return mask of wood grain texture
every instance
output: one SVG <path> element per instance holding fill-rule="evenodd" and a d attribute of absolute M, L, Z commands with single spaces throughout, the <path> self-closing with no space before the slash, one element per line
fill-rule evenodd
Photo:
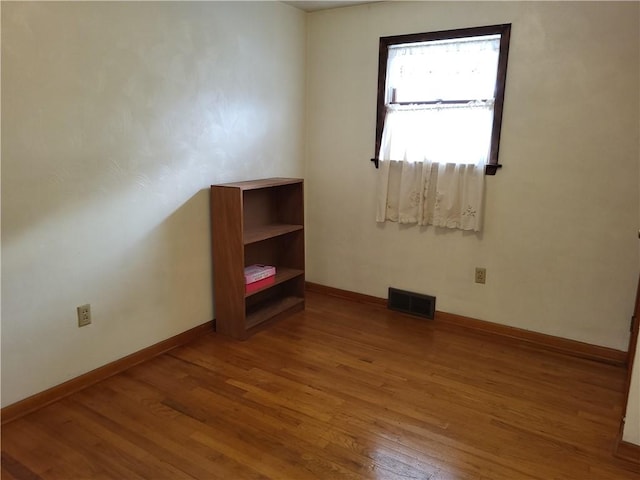
<path fill-rule="evenodd" d="M 525 343 L 534 348 L 549 350 L 591 360 L 622 366 L 628 365 L 628 352 L 608 348 L 522 329 L 444 312 L 436 311 L 435 321 L 455 327 L 471 330 L 492 336 L 497 339 L 499 337 L 508 342 L 520 342 Z M 387 300 L 382 298 L 352 292 L 307 282 L 307 290 L 373 305 L 386 305 Z"/>
<path fill-rule="evenodd" d="M 212 259 L 213 265 L 215 314 L 217 321 L 217 332 L 239 338 L 244 337 L 244 328 L 245 308 L 244 303 L 245 285 L 243 269 L 244 268 L 242 191 L 237 188 L 229 187 L 211 186 L 211 219 Z"/>
<path fill-rule="evenodd" d="M 4 426 L 2 433 L 2 473 L 5 478 L 64 479 L 182 478 L 195 479 L 369 479 L 494 480 L 559 479 L 638 480 L 637 467 L 613 456 L 612 452 L 618 429 L 626 377 L 624 368 L 505 342 L 465 329 L 444 327 L 437 322 L 413 318 L 376 305 L 308 292 L 305 310 L 283 319 L 241 343 L 214 332 L 110 378 Z"/>
<path fill-rule="evenodd" d="M 304 235 L 303 180 L 276 178 L 211 186 L 212 258 L 213 262 L 215 314 L 218 332 L 236 339 L 244 339 L 260 328 L 259 323 L 272 321 L 286 312 L 292 312 L 304 306 Z M 296 275 L 279 276 L 273 284 L 251 295 L 245 295 L 244 267 L 254 264 L 274 265 L 277 271 L 297 270 Z"/>
<path fill-rule="evenodd" d="M 146 361 L 171 349 L 200 337 L 214 330 L 215 321 L 210 321 L 146 348 L 79 376 L 61 384 L 3 408 L 0 413 L 2 424 L 12 421 L 31 412 L 39 409 L 62 398 L 125 370 L 133 366 Z"/>
<path fill-rule="evenodd" d="M 616 448 L 615 455 L 620 458 L 636 464 L 640 466 L 640 446 L 621 440 L 619 440 Z"/>

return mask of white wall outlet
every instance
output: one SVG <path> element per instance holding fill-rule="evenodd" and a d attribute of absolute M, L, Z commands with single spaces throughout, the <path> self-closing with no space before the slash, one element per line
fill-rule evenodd
<path fill-rule="evenodd" d="M 91 317 L 90 304 L 86 304 L 77 307 L 78 326 L 81 327 L 91 324 Z"/>

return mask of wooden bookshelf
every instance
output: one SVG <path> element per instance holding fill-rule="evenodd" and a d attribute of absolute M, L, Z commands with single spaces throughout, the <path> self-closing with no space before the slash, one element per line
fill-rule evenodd
<path fill-rule="evenodd" d="M 264 324 L 281 316 L 304 308 L 304 230 L 303 183 L 302 179 L 280 178 L 267 179 L 216 185 L 211 185 L 211 216 L 214 283 L 214 299 L 216 328 L 219 333 L 239 339 L 245 339 Z M 276 266 L 276 276 L 273 283 L 250 293 L 245 292 L 244 267 L 257 263 Z"/>

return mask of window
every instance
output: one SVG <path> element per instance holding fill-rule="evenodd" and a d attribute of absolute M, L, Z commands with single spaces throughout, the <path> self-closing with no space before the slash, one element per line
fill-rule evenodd
<path fill-rule="evenodd" d="M 445 31 L 385 37 L 380 38 L 376 138 L 376 168 L 379 160 L 433 161 L 443 163 L 484 163 L 486 174 L 493 175 L 500 166 L 498 156 L 510 33 L 510 24 Z"/>

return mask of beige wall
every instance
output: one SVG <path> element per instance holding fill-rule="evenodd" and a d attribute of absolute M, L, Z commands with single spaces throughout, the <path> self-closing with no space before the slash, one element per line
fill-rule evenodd
<path fill-rule="evenodd" d="M 308 150 L 306 171 L 308 230 L 307 280 L 321 284 L 385 298 L 389 285 L 436 296 L 439 310 L 626 351 L 639 264 L 637 243 L 639 178 L 639 4 L 635 2 L 614 3 L 534 2 L 388 2 L 311 13 L 308 22 Z M 378 44 L 379 36 L 449 29 L 512 22 L 512 32 L 501 147 L 502 171 L 487 180 L 485 227 L 479 235 L 433 228 L 401 227 L 395 224 L 374 224 L 374 184 L 376 172 L 369 160 L 374 154 L 374 145 Z M 475 266 L 487 267 L 487 285 L 473 284 Z"/>
<path fill-rule="evenodd" d="M 208 186 L 212 183 L 270 176 L 301 176 L 303 172 L 305 21 L 303 12 L 279 3 L 216 2 L 212 3 L 83 2 L 61 3 L 2 2 L 2 406 L 9 404 L 213 319 L 209 225 Z M 86 303 L 92 305 L 93 325 L 77 328 L 75 306 Z"/>

